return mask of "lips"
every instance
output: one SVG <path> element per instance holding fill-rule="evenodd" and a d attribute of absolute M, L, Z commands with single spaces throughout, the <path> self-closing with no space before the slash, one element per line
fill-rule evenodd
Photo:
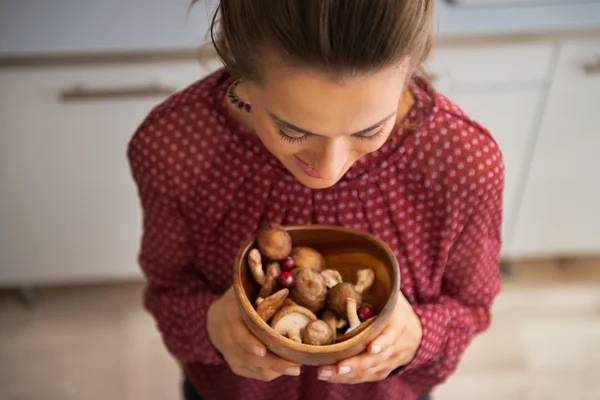
<path fill-rule="evenodd" d="M 294 156 L 297 160 L 300 167 L 306 174 L 314 178 L 321 178 L 318 172 L 312 167 L 307 163 L 301 159 L 297 156 Z"/>

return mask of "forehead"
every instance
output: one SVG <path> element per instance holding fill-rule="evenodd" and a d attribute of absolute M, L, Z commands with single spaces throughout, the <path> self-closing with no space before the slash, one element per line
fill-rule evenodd
<path fill-rule="evenodd" d="M 336 79 L 323 72 L 311 70 L 287 70 L 267 73 L 263 82 L 259 88 L 259 95 L 264 106 L 267 111 L 286 121 L 309 131 L 328 135 L 355 132 L 370 126 L 387 116 L 396 109 L 398 101 L 404 87 L 407 73 L 401 64 L 370 73 Z"/>

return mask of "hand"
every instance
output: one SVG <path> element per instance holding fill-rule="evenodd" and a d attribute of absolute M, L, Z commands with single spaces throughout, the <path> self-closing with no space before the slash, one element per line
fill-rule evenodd
<path fill-rule="evenodd" d="M 414 357 L 420 345 L 423 333 L 420 321 L 407 299 L 400 291 L 396 305 L 387 325 L 382 332 L 368 347 L 367 352 L 341 362 L 336 366 L 323 367 L 319 369 L 319 379 L 335 383 L 344 383 L 351 384 L 380 381 L 384 379 L 394 370 L 409 363 Z"/>
<path fill-rule="evenodd" d="M 232 286 L 223 296 L 212 304 L 208 311 L 207 318 L 207 328 L 209 337 L 212 343 L 223 356 L 231 369 L 236 374 L 248 378 L 264 381 L 271 381 L 283 375 L 300 376 L 300 366 L 280 358 L 268 352 L 263 344 L 253 336 L 243 321 L 236 301 Z"/>

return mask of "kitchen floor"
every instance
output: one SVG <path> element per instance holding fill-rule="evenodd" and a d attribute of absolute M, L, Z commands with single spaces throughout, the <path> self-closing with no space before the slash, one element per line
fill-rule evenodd
<path fill-rule="evenodd" d="M 140 306 L 141 283 L 104 286 L 41 289 L 39 302 L 31 310 L 25 307 L 12 292 L 0 292 L 0 400 L 86 400 L 127 399 L 161 400 L 180 399 L 179 388 L 180 375 L 176 364 L 165 351 L 152 319 Z M 516 265 L 513 278 L 505 283 L 504 290 L 495 303 L 493 325 L 487 332 L 477 337 L 466 353 L 458 371 L 434 393 L 434 400 L 455 399 L 549 400 L 558 399 L 596 400 L 600 398 L 600 258 L 572 260 L 521 262 Z"/>

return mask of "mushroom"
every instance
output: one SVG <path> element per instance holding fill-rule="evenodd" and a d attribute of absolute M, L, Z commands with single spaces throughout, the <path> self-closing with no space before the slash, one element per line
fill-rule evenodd
<path fill-rule="evenodd" d="M 321 274 L 311 269 L 303 268 L 296 268 L 293 272 L 295 279 L 295 284 L 291 290 L 290 297 L 298 304 L 307 308 L 314 313 L 318 312 L 323 309 L 326 303 L 327 293 L 327 287 L 325 283 L 325 280 Z"/>
<path fill-rule="evenodd" d="M 352 284 L 347 282 L 343 282 L 335 286 L 329 291 L 328 296 L 328 302 L 329 308 L 338 314 L 341 318 L 347 318 L 347 300 L 352 299 L 358 304 L 362 304 L 362 295 L 355 290 Z"/>
<path fill-rule="evenodd" d="M 347 326 L 347 322 L 345 319 L 339 318 L 332 310 L 326 309 L 321 316 L 321 319 L 329 325 L 332 330 L 334 334 L 334 341 L 337 334 L 337 330 L 345 328 Z"/>
<path fill-rule="evenodd" d="M 295 247 L 292 251 L 291 255 L 293 259 L 296 268 L 306 268 L 311 269 L 317 272 L 320 272 L 325 269 L 326 265 L 323 256 L 317 251 L 312 248 L 308 247 Z"/>
<path fill-rule="evenodd" d="M 353 285 L 347 282 L 343 282 L 335 286 L 329 291 L 328 298 L 329 307 L 340 316 L 348 318 L 347 309 L 347 299 L 354 299 L 359 308 L 362 304 L 362 295 L 364 291 L 371 287 L 374 282 L 375 276 L 374 271 L 369 268 L 365 269 L 362 269 L 357 272 L 357 284 Z"/>
<path fill-rule="evenodd" d="M 266 279 L 262 264 L 262 259 L 261 254 L 258 249 L 252 249 L 248 254 L 248 264 L 252 274 L 256 282 L 262 286 L 265 282 L 265 278 Z"/>
<path fill-rule="evenodd" d="M 325 280 L 325 282 L 326 286 L 330 289 L 337 285 L 338 284 L 343 282 L 343 280 L 341 274 L 336 270 L 330 269 L 326 269 L 321 272 L 321 274 Z"/>
<path fill-rule="evenodd" d="M 354 288 L 357 292 L 361 294 L 372 286 L 375 280 L 375 274 L 372 268 L 365 268 L 367 269 L 362 269 L 357 272 L 357 283 Z"/>
<path fill-rule="evenodd" d="M 308 324 L 309 322 L 317 320 L 316 315 L 306 308 L 299 306 L 290 306 L 288 307 L 284 307 L 276 313 L 271 321 L 271 327 L 280 334 L 287 337 L 292 340 L 302 344 L 301 332 Z"/>
<path fill-rule="evenodd" d="M 268 224 L 263 228 L 261 229 L 257 236 L 257 244 L 259 249 L 264 256 L 274 261 L 280 261 L 289 256 L 292 250 L 292 241 L 288 232 L 280 224 Z"/>
<path fill-rule="evenodd" d="M 305 328 L 302 332 L 302 342 L 306 344 L 315 345 L 328 345 L 332 343 L 335 339 L 335 331 L 327 323 L 322 320 L 316 320 L 307 324 Z"/>
<path fill-rule="evenodd" d="M 346 312 L 347 316 L 350 326 L 346 332 L 347 333 L 353 330 L 362 324 L 358 315 L 358 309 L 357 300 L 353 298 L 348 298 L 346 301 Z"/>
<path fill-rule="evenodd" d="M 280 310 L 289 293 L 289 289 L 282 289 L 267 297 L 260 302 L 256 310 L 261 319 L 266 322 L 278 311 Z"/>
<path fill-rule="evenodd" d="M 281 273 L 280 267 L 278 263 L 274 262 L 267 266 L 267 272 L 265 280 L 263 284 L 259 293 L 259 298 L 265 298 L 271 295 L 275 288 L 277 279 Z"/>

